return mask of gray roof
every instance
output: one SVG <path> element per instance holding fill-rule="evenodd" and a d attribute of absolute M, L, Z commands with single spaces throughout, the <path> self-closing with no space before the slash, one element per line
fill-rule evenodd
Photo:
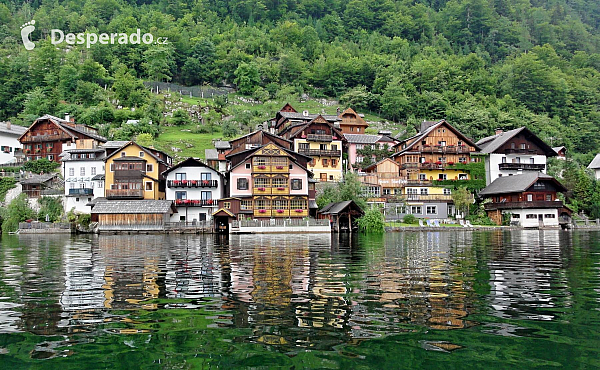
<path fill-rule="evenodd" d="M 98 197 L 94 198 L 89 202 L 85 205 L 88 206 L 95 206 L 97 203 L 107 201 L 107 198 L 103 197 Z"/>
<path fill-rule="evenodd" d="M 21 136 L 22 135 L 26 132 L 28 128 L 26 127 L 19 126 L 12 124 L 10 124 L 10 129 L 6 126 L 8 126 L 8 122 L 0 122 L 0 132 L 10 134 L 17 136 Z"/>
<path fill-rule="evenodd" d="M 597 154 L 592 161 L 588 166 L 587 168 L 592 169 L 599 169 L 600 167 L 600 154 Z"/>
<path fill-rule="evenodd" d="M 230 149 L 231 147 L 230 143 L 227 141 L 219 140 L 215 142 L 214 145 L 216 149 Z"/>
<path fill-rule="evenodd" d="M 309 209 L 317 209 L 318 207 L 317 202 L 316 204 L 316 200 L 309 200 Z"/>
<path fill-rule="evenodd" d="M 483 138 L 479 140 L 476 144 L 481 147 L 481 153 L 491 153 L 498 149 L 499 147 L 503 145 L 509 140 L 523 130 L 526 127 L 519 128 Z"/>
<path fill-rule="evenodd" d="M 344 136 L 347 140 L 349 143 L 364 144 L 373 144 L 378 142 L 382 137 L 382 135 L 357 134 L 344 134 Z"/>
<path fill-rule="evenodd" d="M 107 141 L 107 142 L 102 144 L 101 147 L 104 148 L 116 148 L 116 149 L 120 148 L 130 142 L 128 141 Z"/>
<path fill-rule="evenodd" d="M 319 116 L 319 114 L 309 114 L 305 115 L 301 112 L 278 112 L 284 117 L 290 119 L 299 119 L 307 121 L 309 121 Z M 320 115 L 328 121 L 333 122 L 341 121 L 341 119 L 336 115 Z"/>
<path fill-rule="evenodd" d="M 330 203 L 323 208 L 324 209 L 319 210 L 319 213 L 324 214 L 338 214 L 348 207 L 352 204 L 353 204 L 358 208 L 360 209 L 357 204 L 353 202 L 355 201 L 350 200 L 349 201 L 335 202 Z"/>
<path fill-rule="evenodd" d="M 92 177 L 92 181 L 106 180 L 105 179 L 105 174 L 98 174 Z"/>
<path fill-rule="evenodd" d="M 30 178 L 20 181 L 21 184 L 30 185 L 42 184 L 52 179 L 58 175 L 55 173 L 49 173 L 51 174 L 35 175 Z"/>
<path fill-rule="evenodd" d="M 528 172 L 519 175 L 499 177 L 479 193 L 481 195 L 489 195 L 513 193 L 518 193 L 526 190 L 539 180 L 552 180 L 556 181 L 552 176 L 539 172 Z"/>
<path fill-rule="evenodd" d="M 552 147 L 553 150 L 558 153 L 560 150 L 565 149 L 566 151 L 566 147 L 564 146 L 560 146 L 558 147 Z"/>
<path fill-rule="evenodd" d="M 105 150 L 101 148 L 96 148 L 94 149 L 77 149 L 67 150 L 61 153 L 62 161 L 103 161 L 105 157 Z M 71 157 L 71 154 L 78 154 L 80 153 L 98 153 L 95 158 L 81 158 L 77 159 Z"/>
<path fill-rule="evenodd" d="M 205 160 L 218 160 L 218 153 L 216 149 L 205 149 Z"/>
<path fill-rule="evenodd" d="M 172 209 L 172 201 L 166 200 L 122 200 L 108 201 L 98 201 L 92 210 L 92 213 L 99 214 L 160 214 L 171 213 Z"/>

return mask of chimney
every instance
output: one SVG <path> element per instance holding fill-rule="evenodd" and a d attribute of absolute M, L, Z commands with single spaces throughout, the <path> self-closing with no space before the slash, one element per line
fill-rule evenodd
<path fill-rule="evenodd" d="M 302 113 L 304 117 L 308 117 L 309 113 L 307 110 L 304 110 Z"/>
<path fill-rule="evenodd" d="M 10 131 L 11 129 L 11 123 L 12 122 L 8 121 L 6 123 L 6 129 Z"/>
<path fill-rule="evenodd" d="M 501 135 L 503 133 L 503 129 L 501 129 L 497 128 L 496 130 L 495 128 L 495 135 Z"/>
<path fill-rule="evenodd" d="M 65 115 L 65 121 L 70 122 L 70 115 L 71 114 L 67 113 Z"/>

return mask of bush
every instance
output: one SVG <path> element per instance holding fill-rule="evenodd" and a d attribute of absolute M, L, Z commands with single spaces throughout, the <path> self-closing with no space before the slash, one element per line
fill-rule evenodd
<path fill-rule="evenodd" d="M 49 222 L 55 222 L 60 220 L 62 216 L 63 212 L 63 207 L 62 202 L 60 198 L 50 197 L 42 197 L 39 199 L 40 209 L 38 215 L 38 220 L 45 221 L 47 214 L 49 218 Z"/>
<path fill-rule="evenodd" d="M 10 202 L 3 215 L 2 232 L 4 233 L 17 231 L 19 223 L 35 217 L 35 212 L 29 207 L 26 194 L 23 193 L 17 197 Z"/>
<path fill-rule="evenodd" d="M 403 219 L 403 223 L 408 224 L 416 224 L 418 223 L 418 219 L 413 215 L 411 214 L 407 214 L 409 215 L 405 215 Z"/>
<path fill-rule="evenodd" d="M 60 166 L 60 164 L 54 161 L 50 161 L 46 158 L 42 158 L 42 159 L 25 162 L 22 168 L 26 171 L 30 171 L 37 174 L 46 173 L 50 173 Z"/>
<path fill-rule="evenodd" d="M 385 220 L 383 215 L 378 208 L 374 208 L 366 211 L 364 215 L 358 220 L 358 224 L 360 231 L 367 233 L 384 233 L 385 229 Z"/>
<path fill-rule="evenodd" d="M 10 177 L 2 177 L 4 178 L 0 178 L 0 201 L 4 201 L 7 193 L 8 191 L 16 186 L 16 181 L 14 178 Z"/>

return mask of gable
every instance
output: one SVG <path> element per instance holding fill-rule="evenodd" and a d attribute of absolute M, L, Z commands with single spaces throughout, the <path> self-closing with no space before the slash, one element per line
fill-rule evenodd
<path fill-rule="evenodd" d="M 254 153 L 253 156 L 280 156 L 291 157 L 286 151 L 272 143 L 270 143 L 261 148 Z"/>
<path fill-rule="evenodd" d="M 286 103 L 280 110 L 280 112 L 290 112 L 297 113 L 297 111 L 288 103 Z"/>
<path fill-rule="evenodd" d="M 48 118 L 37 118 L 33 123 L 18 139 L 20 141 L 35 141 L 37 136 L 44 136 L 48 135 L 54 139 L 47 139 L 47 141 L 71 140 L 77 137 L 66 130 L 60 125 L 52 120 Z"/>

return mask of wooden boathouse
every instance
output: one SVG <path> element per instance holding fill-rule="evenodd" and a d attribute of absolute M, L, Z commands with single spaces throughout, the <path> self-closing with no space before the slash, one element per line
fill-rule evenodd
<path fill-rule="evenodd" d="M 108 200 L 97 202 L 92 209 L 92 219 L 97 217 L 98 227 L 98 232 L 161 232 L 165 230 L 165 225 L 169 222 L 171 215 L 177 211 L 172 201 L 164 200 Z"/>
<path fill-rule="evenodd" d="M 331 226 L 331 230 L 334 232 L 346 232 L 354 230 L 356 220 L 364 215 L 364 212 L 353 200 L 340 202 L 330 203 L 320 210 L 318 212 L 318 219 L 329 219 Z"/>

